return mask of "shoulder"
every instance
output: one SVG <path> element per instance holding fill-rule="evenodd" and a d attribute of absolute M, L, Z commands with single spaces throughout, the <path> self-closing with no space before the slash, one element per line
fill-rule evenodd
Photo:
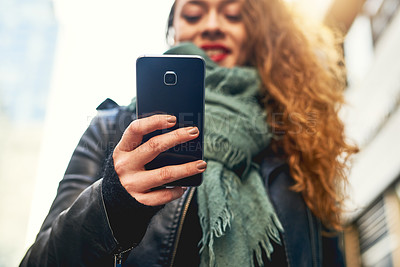
<path fill-rule="evenodd" d="M 135 117 L 135 114 L 130 110 L 128 106 L 122 106 L 118 105 L 115 101 L 109 98 L 108 98 L 98 105 L 96 109 L 98 113 L 97 114 L 96 118 L 98 118 L 106 120 L 114 120 L 122 116 L 130 116 L 132 121 Z"/>
<path fill-rule="evenodd" d="M 104 133 L 109 134 L 122 135 L 127 126 L 136 118 L 136 114 L 131 111 L 127 106 L 121 106 L 111 99 L 108 98 L 102 102 L 96 109 L 97 113 L 96 117 L 92 120 L 91 125 L 99 127 Z"/>

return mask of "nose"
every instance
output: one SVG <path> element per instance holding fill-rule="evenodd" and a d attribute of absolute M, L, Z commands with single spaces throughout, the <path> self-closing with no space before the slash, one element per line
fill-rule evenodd
<path fill-rule="evenodd" d="M 221 22 L 217 12 L 215 11 L 211 11 L 207 17 L 206 22 L 205 20 L 205 25 L 202 32 L 202 37 L 208 39 L 214 40 L 223 37 L 224 34 L 222 28 Z"/>

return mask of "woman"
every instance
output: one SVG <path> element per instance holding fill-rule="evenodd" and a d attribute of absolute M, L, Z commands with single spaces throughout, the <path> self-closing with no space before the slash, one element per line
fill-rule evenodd
<path fill-rule="evenodd" d="M 102 111 L 93 121 L 79 143 L 59 187 L 57 196 L 35 242 L 26 254 L 20 266 L 86 265 L 91 266 L 107 266 L 124 263 L 128 266 L 223 266 L 315 266 L 344 265 L 337 237 L 322 235 L 322 231 L 340 231 L 341 194 L 339 188 L 344 181 L 347 158 L 357 150 L 345 143 L 342 124 L 337 115 L 344 87 L 340 56 L 328 38 L 329 34 L 321 29 L 316 36 L 301 29 L 293 14 L 278 0 L 177 0 L 171 10 L 169 21 L 169 33 L 177 46 L 167 52 L 174 54 L 201 54 L 207 62 L 206 93 L 206 117 L 220 126 L 225 122 L 235 127 L 228 129 L 205 124 L 205 160 L 153 170 L 145 170 L 144 165 L 164 150 L 198 137 L 198 128 L 183 128 L 161 135 L 141 144 L 142 136 L 155 130 L 169 128 L 176 123 L 174 116 L 158 115 L 142 119 L 134 119 L 135 101 L 128 107 L 120 107 L 108 100 L 98 107 Z M 179 187 L 150 190 L 164 184 L 204 171 L 204 182 L 200 187 L 187 189 Z M 229 145 L 226 150 L 213 150 L 213 145 L 222 141 Z"/>

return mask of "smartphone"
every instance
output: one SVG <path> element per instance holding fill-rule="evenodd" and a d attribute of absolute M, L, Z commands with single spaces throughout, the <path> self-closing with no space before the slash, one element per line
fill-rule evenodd
<path fill-rule="evenodd" d="M 145 142 L 154 136 L 169 132 L 181 127 L 196 126 L 199 130 L 199 136 L 195 139 L 176 146 L 160 154 L 152 161 L 145 166 L 146 169 L 154 169 L 170 165 L 176 165 L 203 159 L 203 136 L 204 114 L 204 89 L 205 63 L 202 57 L 198 56 L 174 55 L 164 55 L 160 56 L 142 56 L 137 59 L 136 64 L 136 101 L 137 118 L 141 118 L 157 114 L 163 114 L 174 115 L 177 119 L 176 125 L 170 128 L 156 131 L 147 135 L 145 135 L 142 142 Z M 166 185 L 167 186 L 199 186 L 202 182 L 203 177 L 201 173 L 193 176 L 187 177 Z"/>

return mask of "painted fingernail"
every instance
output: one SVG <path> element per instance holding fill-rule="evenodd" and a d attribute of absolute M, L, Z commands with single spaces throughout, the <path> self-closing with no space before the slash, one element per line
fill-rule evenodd
<path fill-rule="evenodd" d="M 204 161 L 202 161 L 198 163 L 197 166 L 198 170 L 205 170 L 207 166 L 207 163 Z"/>
<path fill-rule="evenodd" d="M 168 122 L 171 123 L 175 123 L 176 121 L 176 117 L 174 116 L 169 116 L 167 119 Z"/>
<path fill-rule="evenodd" d="M 187 130 L 190 135 L 197 135 L 198 133 L 199 132 L 197 127 L 189 127 L 191 128 L 187 128 L 189 129 Z"/>

